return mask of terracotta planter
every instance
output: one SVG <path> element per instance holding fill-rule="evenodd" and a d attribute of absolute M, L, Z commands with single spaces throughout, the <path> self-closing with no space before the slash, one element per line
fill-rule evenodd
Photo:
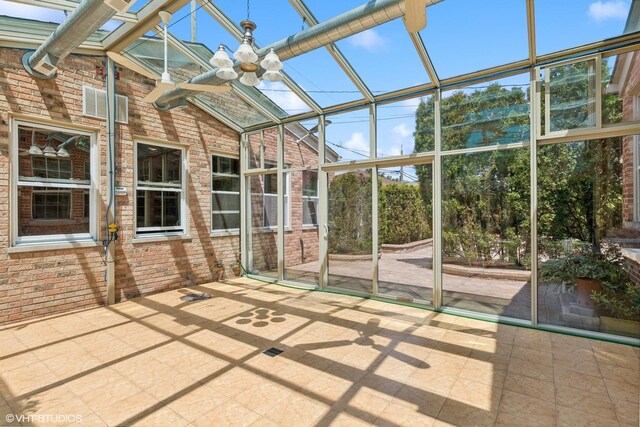
<path fill-rule="evenodd" d="M 594 308 L 596 304 L 591 298 L 592 292 L 601 290 L 601 284 L 600 280 L 595 279 L 583 278 L 577 278 L 576 281 L 576 286 L 577 304 L 582 307 Z"/>
<path fill-rule="evenodd" d="M 600 327 L 601 331 L 609 333 L 635 337 L 640 337 L 640 322 L 631 320 L 620 319 L 611 317 L 604 316 L 600 316 Z"/>

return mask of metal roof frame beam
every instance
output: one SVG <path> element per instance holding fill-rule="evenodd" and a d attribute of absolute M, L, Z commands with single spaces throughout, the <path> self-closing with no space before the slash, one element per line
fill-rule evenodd
<path fill-rule="evenodd" d="M 349 62 L 335 43 L 331 43 L 324 46 L 326 49 L 351 80 L 361 93 L 366 100 L 373 101 L 375 97 L 366 84 Z M 292 6 L 295 8 L 299 15 L 305 19 L 309 26 L 314 26 L 319 24 L 319 22 L 305 3 L 301 0 L 289 0 Z"/>
<path fill-rule="evenodd" d="M 417 53 L 432 83 L 436 86 L 440 86 L 440 80 L 434 67 L 430 57 L 422 39 L 419 33 L 408 33 L 413 43 Z"/>
<path fill-rule="evenodd" d="M 102 43 L 105 50 L 120 52 L 133 43 L 162 21 L 158 15 L 158 11 L 166 11 L 173 13 L 189 3 L 190 0 L 152 0 L 137 13 L 138 22 L 132 23 L 125 23 L 113 31 L 104 39 Z"/>

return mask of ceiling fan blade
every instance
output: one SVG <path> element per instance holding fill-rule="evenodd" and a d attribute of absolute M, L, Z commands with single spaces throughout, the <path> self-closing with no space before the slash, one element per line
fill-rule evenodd
<path fill-rule="evenodd" d="M 185 83 L 178 83 L 177 86 L 183 89 L 192 90 L 211 93 L 226 93 L 231 91 L 233 89 L 227 85 L 221 85 L 217 86 L 215 85 L 199 84 L 189 83 L 183 82 Z"/>
<path fill-rule="evenodd" d="M 404 20 L 407 30 L 412 33 L 417 32 L 425 28 L 427 24 L 426 15 L 426 0 L 405 0 L 405 9 Z"/>
<path fill-rule="evenodd" d="M 166 90 L 167 89 L 161 86 L 156 86 L 149 94 L 148 93 L 144 99 L 145 102 L 149 102 L 152 103 L 156 101 Z"/>
<path fill-rule="evenodd" d="M 147 70 L 141 66 L 135 63 L 124 56 L 115 52 L 109 51 L 107 53 L 108 57 L 119 64 L 137 73 L 143 75 L 147 77 L 159 81 L 160 77 L 152 72 Z"/>

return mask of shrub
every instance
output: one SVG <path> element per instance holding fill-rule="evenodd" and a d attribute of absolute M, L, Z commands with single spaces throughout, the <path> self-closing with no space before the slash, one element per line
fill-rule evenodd
<path fill-rule="evenodd" d="M 380 187 L 379 192 L 379 218 L 380 240 L 381 244 L 403 244 L 425 239 L 431 236 L 430 227 L 430 212 L 423 200 L 419 187 L 406 184 L 390 184 Z"/>

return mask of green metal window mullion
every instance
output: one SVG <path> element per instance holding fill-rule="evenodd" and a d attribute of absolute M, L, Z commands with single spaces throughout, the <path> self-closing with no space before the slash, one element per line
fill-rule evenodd
<path fill-rule="evenodd" d="M 328 279 L 328 185 L 328 173 L 322 170 L 326 158 L 325 153 L 326 142 L 325 137 L 326 120 L 324 115 L 319 116 L 317 139 L 318 137 L 318 147 L 319 163 L 318 172 L 319 204 L 318 202 L 319 216 L 318 220 L 319 228 L 319 287 L 324 290 L 327 289 Z"/>
<path fill-rule="evenodd" d="M 372 204 L 372 254 L 372 287 L 371 291 L 373 296 L 377 296 L 379 292 L 378 285 L 379 260 L 378 259 L 379 246 L 378 209 L 378 165 L 372 167 L 371 172 L 372 180 L 371 184 Z M 377 106 L 374 102 L 369 108 L 370 134 L 370 157 L 375 159 L 377 151 Z"/>
<path fill-rule="evenodd" d="M 532 325 L 537 325 L 538 321 L 538 265 L 537 261 L 538 257 L 537 226 L 537 135 L 539 127 L 540 116 L 539 99 L 537 95 L 537 77 L 539 74 L 535 68 L 530 71 L 530 167 L 530 206 L 531 240 L 530 244 L 531 252 L 530 256 L 531 260 L 531 321 Z"/>
<path fill-rule="evenodd" d="M 440 309 L 443 300 L 442 277 L 442 202 L 441 171 L 442 167 L 441 150 L 441 90 L 437 88 L 435 96 L 435 112 L 434 116 L 435 124 L 435 155 L 432 169 L 433 179 L 433 192 L 433 255 L 432 253 L 433 263 L 434 285 L 433 290 L 432 301 L 434 309 Z"/>
<path fill-rule="evenodd" d="M 249 271 L 252 269 L 248 262 L 251 258 L 251 233 L 250 218 L 251 216 L 249 211 L 250 205 L 249 199 L 250 195 L 250 186 L 247 186 L 247 182 L 250 178 L 244 174 L 247 169 L 248 161 L 247 139 L 248 140 L 247 134 L 242 134 L 240 144 L 240 170 L 241 174 L 240 185 L 241 202 L 240 209 L 240 237 L 241 257 L 241 263 Z"/>
<path fill-rule="evenodd" d="M 284 172 L 284 126 L 279 124 L 278 128 L 277 151 L 277 219 L 277 254 L 278 280 L 283 280 L 284 276 L 285 238 L 285 198 L 284 194 L 286 187 L 286 180 Z"/>

